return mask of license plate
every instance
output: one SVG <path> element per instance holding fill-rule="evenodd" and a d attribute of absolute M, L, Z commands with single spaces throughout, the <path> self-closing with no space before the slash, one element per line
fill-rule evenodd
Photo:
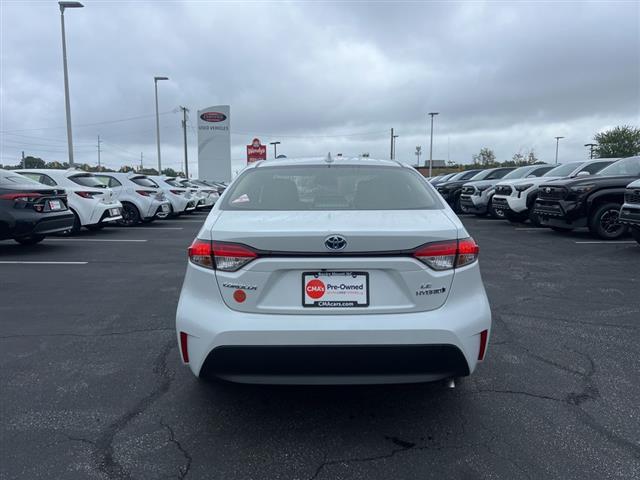
<path fill-rule="evenodd" d="M 62 209 L 62 205 L 60 200 L 50 200 L 49 202 L 49 206 L 50 210 L 60 210 Z"/>
<path fill-rule="evenodd" d="M 162 207 L 161 208 L 162 212 L 169 212 L 169 205 L 165 204 L 164 204 L 160 206 Z"/>
<path fill-rule="evenodd" d="M 120 215 L 120 210 L 117 208 L 111 208 L 109 211 L 111 216 L 116 216 Z"/>
<path fill-rule="evenodd" d="M 302 277 L 302 307 L 326 308 L 365 307 L 369 306 L 369 293 L 368 284 L 369 276 L 367 272 L 303 272 Z"/>

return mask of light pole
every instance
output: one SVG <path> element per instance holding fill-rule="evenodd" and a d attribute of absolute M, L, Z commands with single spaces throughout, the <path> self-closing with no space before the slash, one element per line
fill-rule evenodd
<path fill-rule="evenodd" d="M 586 147 L 589 147 L 590 151 L 590 159 L 593 159 L 594 147 L 595 147 L 599 144 L 593 143 L 588 143 L 583 145 Z"/>
<path fill-rule="evenodd" d="M 277 158 L 277 145 L 281 144 L 280 140 L 275 142 L 270 142 L 270 146 L 271 144 L 274 148 L 274 158 Z"/>
<path fill-rule="evenodd" d="M 67 8 L 80 8 L 85 7 L 80 2 L 72 1 L 60 1 L 58 2 L 61 14 L 61 24 L 62 40 L 63 60 L 65 99 L 66 117 L 67 129 L 68 151 L 69 166 L 73 168 L 74 164 L 71 119 L 69 91 L 68 73 L 66 47 L 65 27 L 64 18 L 64 10 Z"/>
<path fill-rule="evenodd" d="M 162 171 L 161 166 L 161 162 L 160 139 L 159 119 L 158 102 L 158 90 L 157 85 L 158 81 L 169 80 L 169 78 L 164 76 L 154 76 L 155 96 L 156 123 L 157 145 L 158 174 L 160 176 Z"/>
<path fill-rule="evenodd" d="M 438 112 L 431 112 L 427 114 L 431 117 L 430 142 L 430 146 L 429 167 L 429 177 L 433 176 L 432 175 L 432 162 L 433 158 L 432 158 L 433 136 L 433 130 L 434 116 L 438 115 L 440 113 Z"/>
<path fill-rule="evenodd" d="M 396 155 L 396 151 L 395 146 L 396 140 L 394 140 L 400 136 L 398 135 L 393 135 L 392 138 L 392 159 L 394 159 L 395 161 Z"/>
<path fill-rule="evenodd" d="M 421 146 L 416 146 L 415 154 L 417 157 L 417 165 L 419 168 L 420 164 Z"/>
<path fill-rule="evenodd" d="M 558 154 L 559 144 L 559 140 L 564 138 L 566 137 L 561 136 L 557 136 L 553 138 L 557 139 L 556 140 L 556 147 L 555 160 L 555 164 L 558 164 Z"/>

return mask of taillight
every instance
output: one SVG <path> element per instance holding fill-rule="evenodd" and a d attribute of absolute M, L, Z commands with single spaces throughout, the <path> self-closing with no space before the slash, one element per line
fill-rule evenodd
<path fill-rule="evenodd" d="M 207 268 L 231 272 L 237 270 L 251 261 L 258 257 L 257 253 L 245 245 L 212 241 L 196 238 L 188 250 L 188 256 L 190 261 L 195 264 Z"/>
<path fill-rule="evenodd" d="M 40 193 L 32 192 L 22 192 L 20 193 L 9 193 L 0 195 L 0 199 L 8 200 L 21 201 L 29 202 L 34 200 L 42 196 Z"/>
<path fill-rule="evenodd" d="M 180 332 L 180 348 L 183 362 L 188 364 L 189 363 L 188 342 L 188 337 L 187 333 L 183 332 Z"/>
<path fill-rule="evenodd" d="M 214 260 L 216 269 L 224 271 L 235 271 L 247 264 L 258 257 L 257 253 L 249 247 L 241 244 L 218 242 L 214 241 L 212 244 Z"/>
<path fill-rule="evenodd" d="M 420 247 L 413 253 L 414 257 L 418 259 L 434 270 L 441 271 L 461 267 L 472 263 L 478 258 L 479 248 L 472 237 L 459 240 L 453 240 L 430 243 Z"/>
<path fill-rule="evenodd" d="M 478 360 L 483 361 L 486 353 L 487 342 L 488 338 L 488 330 L 483 330 L 480 334 L 480 343 L 478 356 Z"/>
<path fill-rule="evenodd" d="M 213 254 L 211 241 L 196 238 L 188 249 L 188 256 L 190 261 L 195 264 L 203 267 L 213 269 Z"/>
<path fill-rule="evenodd" d="M 102 195 L 102 192 L 79 191 L 78 191 L 75 191 L 76 194 L 83 198 L 91 199 L 95 196 L 100 195 Z"/>
<path fill-rule="evenodd" d="M 154 192 L 143 190 L 136 190 L 137 193 L 141 195 L 146 197 L 150 196 L 151 193 L 155 193 Z"/>
<path fill-rule="evenodd" d="M 170 192 L 174 194 L 179 195 L 185 192 L 183 191 L 185 190 L 172 190 L 174 189 L 170 190 Z"/>

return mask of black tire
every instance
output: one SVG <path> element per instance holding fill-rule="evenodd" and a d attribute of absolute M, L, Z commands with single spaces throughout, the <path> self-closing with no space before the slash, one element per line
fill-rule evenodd
<path fill-rule="evenodd" d="M 589 218 L 588 226 L 591 233 L 595 236 L 604 240 L 615 240 L 625 235 L 628 227 L 618 222 L 621 205 L 613 202 L 608 202 L 596 206 Z"/>
<path fill-rule="evenodd" d="M 554 231 L 560 233 L 568 233 L 572 231 L 574 229 L 566 227 L 551 226 L 550 228 Z"/>
<path fill-rule="evenodd" d="M 141 216 L 139 212 L 137 207 L 133 204 L 128 202 L 122 202 L 122 219 L 116 221 L 120 226 L 133 226 L 141 222 Z"/>
<path fill-rule="evenodd" d="M 14 238 L 14 240 L 18 243 L 22 245 L 33 245 L 38 243 L 42 241 L 45 237 L 46 236 L 42 235 L 35 234 L 27 237 Z"/>
<path fill-rule="evenodd" d="M 490 216 L 495 219 L 505 219 L 505 212 L 502 210 L 496 210 L 493 205 L 493 202 L 491 201 L 488 206 L 488 211 Z"/>
<path fill-rule="evenodd" d="M 74 221 L 73 225 L 70 230 L 63 232 L 64 235 L 77 235 L 80 231 L 82 226 L 78 215 L 75 211 L 71 210 L 74 216 Z"/>
<path fill-rule="evenodd" d="M 87 225 L 86 228 L 91 231 L 97 231 L 101 230 L 106 226 L 103 224 L 94 224 L 90 225 Z"/>
<path fill-rule="evenodd" d="M 458 214 L 463 213 L 461 206 L 460 199 L 460 195 L 456 195 L 454 199 L 454 201 L 452 207 L 455 213 Z"/>
<path fill-rule="evenodd" d="M 530 208 L 528 215 L 529 222 L 530 222 L 532 226 L 537 227 L 541 227 L 541 224 L 539 216 L 535 213 L 533 208 Z"/>
<path fill-rule="evenodd" d="M 639 244 L 640 244 L 640 227 L 631 227 L 630 230 L 630 232 L 635 241 Z"/>

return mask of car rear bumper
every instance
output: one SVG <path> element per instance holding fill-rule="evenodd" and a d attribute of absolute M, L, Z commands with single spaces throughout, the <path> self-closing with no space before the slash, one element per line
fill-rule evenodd
<path fill-rule="evenodd" d="M 472 373 L 477 366 L 482 331 L 491 329 L 491 313 L 477 265 L 457 270 L 447 302 L 437 310 L 411 313 L 306 315 L 302 313 L 282 314 L 264 314 L 240 312 L 229 309 L 223 302 L 213 273 L 209 270 L 189 264 L 177 311 L 176 322 L 178 342 L 182 331 L 186 334 L 190 368 L 195 375 L 213 373 L 230 380 L 254 383 L 305 383 L 309 384 L 372 383 L 397 383 L 427 381 Z M 390 362 L 395 359 L 402 364 L 383 367 L 377 356 L 381 351 Z M 336 363 L 325 353 L 340 350 L 340 362 Z M 233 360 L 247 352 L 251 354 L 235 365 Z M 465 362 L 451 362 L 452 358 L 463 358 Z"/>
<path fill-rule="evenodd" d="M 87 224 L 89 225 L 101 223 L 106 223 L 118 220 L 122 218 L 121 212 L 122 208 L 121 202 L 118 201 L 110 203 L 99 203 L 94 209 L 90 218 L 89 222 Z M 119 213 L 114 213 L 116 209 Z"/>
<path fill-rule="evenodd" d="M 62 232 L 71 229 L 74 223 L 74 214 L 69 210 L 59 212 L 41 213 L 30 211 L 23 211 L 19 214 L 14 216 L 8 227 L 6 234 L 0 234 L 2 237 L 13 238 L 27 237 L 33 235 L 44 235 Z"/>

